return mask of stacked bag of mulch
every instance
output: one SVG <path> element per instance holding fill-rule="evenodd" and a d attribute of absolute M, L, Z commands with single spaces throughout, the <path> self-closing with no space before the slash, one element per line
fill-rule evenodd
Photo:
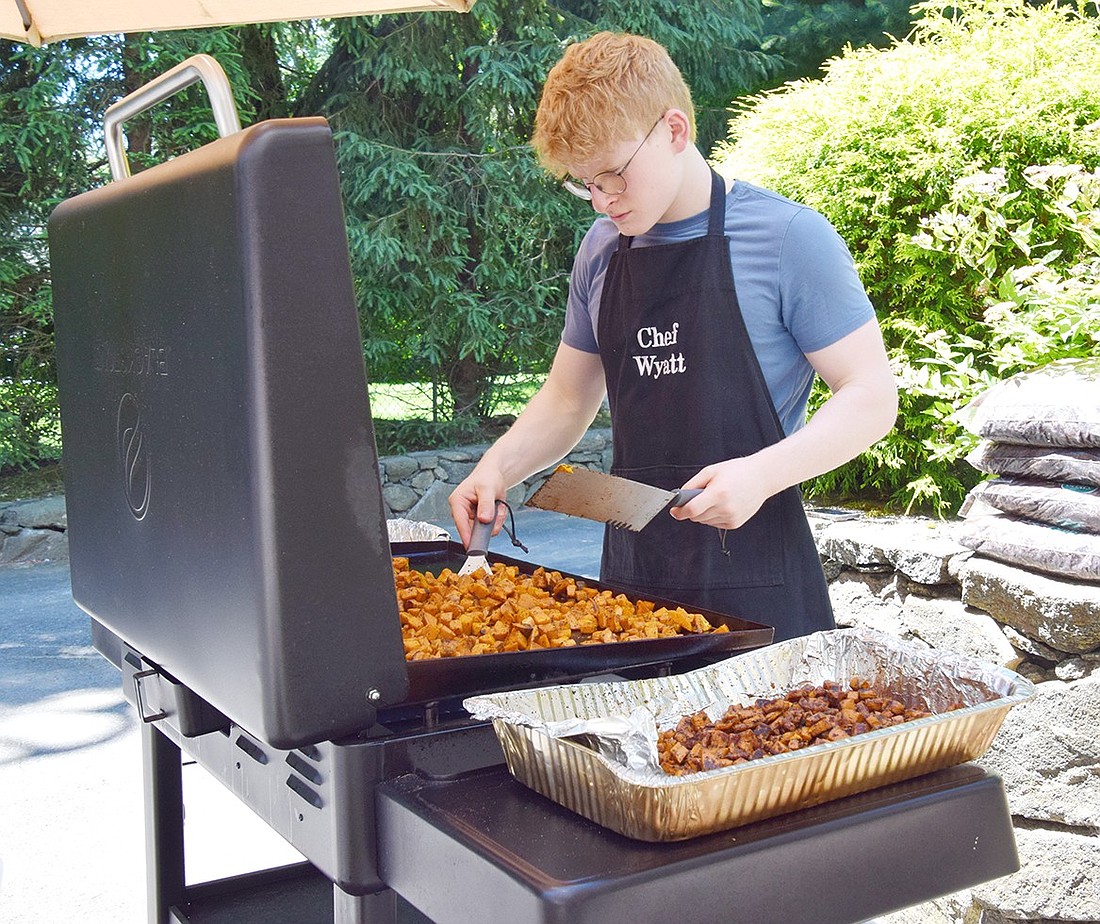
<path fill-rule="evenodd" d="M 987 557 L 1071 580 L 1100 583 L 1100 357 L 1077 360 L 1062 360 L 1012 377 L 982 392 L 959 415 L 965 427 L 982 439 L 967 459 L 976 469 L 998 476 L 974 487 L 959 510 L 964 519 L 956 536 L 961 544 Z"/>

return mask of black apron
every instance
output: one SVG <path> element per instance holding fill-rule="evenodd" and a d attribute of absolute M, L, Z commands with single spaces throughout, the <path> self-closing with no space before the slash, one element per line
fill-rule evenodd
<path fill-rule="evenodd" d="M 784 434 L 745 326 L 734 287 L 725 222 L 725 186 L 714 172 L 707 235 L 689 241 L 631 249 L 632 238 L 622 236 L 606 272 L 597 330 L 612 419 L 613 473 L 667 489 L 678 489 L 704 466 L 753 453 L 780 440 Z M 601 581 L 641 596 L 659 597 L 775 626 L 775 641 L 835 627 L 827 586 L 797 485 L 769 498 L 740 529 L 724 531 L 659 513 L 640 533 L 608 526 L 604 534 Z"/>

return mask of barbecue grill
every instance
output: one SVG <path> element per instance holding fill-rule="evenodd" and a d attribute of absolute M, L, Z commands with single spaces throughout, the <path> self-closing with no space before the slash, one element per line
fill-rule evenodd
<path fill-rule="evenodd" d="M 94 644 L 121 670 L 123 687 L 142 720 L 150 922 L 278 921 L 383 924 L 426 917 L 441 924 L 634 924 L 638 921 L 856 921 L 1013 872 L 1019 864 L 1001 781 L 975 765 L 965 765 L 746 827 L 672 844 L 642 843 L 608 831 L 524 788 L 508 774 L 493 729 L 460 708 L 463 696 L 590 678 L 653 676 L 771 642 L 771 628 L 731 616 L 708 614 L 731 629 L 722 635 L 406 663 L 390 557 L 405 553 L 427 570 L 461 560 L 463 549 L 450 541 L 391 545 L 384 511 L 331 133 L 324 119 L 272 120 L 237 131 L 220 68 L 208 59 L 187 63 L 113 107 L 107 117 L 109 144 L 121 145 L 119 122 L 198 78 L 218 90 L 220 139 L 129 178 L 121 148 L 111 153 L 116 181 L 60 204 L 49 224 L 74 599 L 90 616 Z M 304 864 L 190 886 L 184 877 L 182 754 L 202 765 L 306 857 Z M 490 555 L 529 570 L 532 564 Z"/>

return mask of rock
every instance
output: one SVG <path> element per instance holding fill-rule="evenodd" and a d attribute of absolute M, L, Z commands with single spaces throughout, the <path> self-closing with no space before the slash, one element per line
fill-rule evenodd
<path fill-rule="evenodd" d="M 420 466 L 417 460 L 408 456 L 395 456 L 385 458 L 384 464 L 387 477 L 390 482 L 397 482 L 406 479 L 418 471 Z"/>
<path fill-rule="evenodd" d="M 874 919 L 876 924 L 956 924 L 963 921 L 971 921 L 967 916 L 973 905 L 970 891 L 966 890 Z"/>
<path fill-rule="evenodd" d="M 886 518 L 879 520 L 865 518 L 832 523 L 822 532 L 819 547 L 824 555 L 859 570 L 896 570 L 917 583 L 933 585 L 948 583 L 952 580 L 948 567 L 949 560 L 963 549 L 953 540 L 950 527 L 942 522 L 921 519 L 905 520 Z"/>
<path fill-rule="evenodd" d="M 64 496 L 59 495 L 12 503 L 0 509 L 0 525 L 12 526 L 33 529 L 65 530 L 67 526 L 67 516 Z"/>
<path fill-rule="evenodd" d="M 1041 665 L 1029 660 L 1025 660 L 1016 666 L 1014 670 L 1026 679 L 1033 683 L 1037 684 L 1051 681 L 1057 679 L 1051 669 L 1046 668 Z"/>
<path fill-rule="evenodd" d="M 1100 737 L 1100 678 L 1089 678 L 1073 683 L 1054 682 L 1039 684 L 1035 697 L 1012 707 L 990 748 L 978 762 L 1002 777 L 1013 816 L 1076 827 L 1100 829 Z"/>
<path fill-rule="evenodd" d="M 0 532 L 0 564 L 24 563 L 67 560 L 69 556 L 67 538 L 64 533 L 51 529 L 21 529 L 11 534 Z"/>
<path fill-rule="evenodd" d="M 409 520 L 422 521 L 451 525 L 452 519 L 448 502 L 448 498 L 454 486 L 438 481 L 434 481 L 408 511 L 406 515 Z"/>
<path fill-rule="evenodd" d="M 610 429 L 591 429 L 583 436 L 574 449 L 572 453 L 592 453 L 598 456 L 610 443 Z"/>
<path fill-rule="evenodd" d="M 1100 922 L 1100 836 L 1057 830 L 1017 828 L 1015 835 L 1022 868 L 1016 873 L 976 887 L 972 892 L 980 907 L 997 910 L 1004 920 L 1019 921 Z"/>
<path fill-rule="evenodd" d="M 1091 671 L 1089 663 L 1085 659 L 1078 657 L 1063 660 L 1056 665 L 1054 671 L 1056 677 L 1062 681 L 1070 682 L 1088 677 Z"/>
<path fill-rule="evenodd" d="M 420 470 L 409 479 L 409 485 L 418 491 L 425 491 L 431 487 L 437 479 L 431 470 Z"/>
<path fill-rule="evenodd" d="M 447 459 L 443 453 L 440 459 L 438 468 L 442 470 L 446 476 L 445 480 L 453 487 L 465 479 L 473 470 L 475 466 L 476 462 Z"/>
<path fill-rule="evenodd" d="M 968 607 L 959 600 L 930 600 L 908 595 L 902 607 L 902 618 L 911 636 L 923 640 L 934 648 L 952 651 L 1001 666 L 1012 668 L 1019 663 L 1020 657 L 1001 631 L 996 621 L 986 614 Z"/>
<path fill-rule="evenodd" d="M 420 498 L 413 489 L 407 486 L 399 484 L 392 484 L 384 487 L 382 492 L 384 501 L 391 512 L 403 514 L 411 509 Z"/>
<path fill-rule="evenodd" d="M 962 572 L 962 600 L 988 613 L 999 621 L 1051 647 L 1070 654 L 1080 654 L 1100 646 L 1100 585 L 1060 580 L 974 555 Z"/>
<path fill-rule="evenodd" d="M 1011 627 L 1006 625 L 1001 627 L 1005 636 L 1015 649 L 1038 658 L 1055 663 L 1059 661 L 1064 657 L 1064 653 L 1059 652 L 1054 649 L 1024 635 Z"/>
<path fill-rule="evenodd" d="M 907 634 L 900 604 L 895 600 L 884 601 L 879 596 L 872 584 L 860 579 L 842 577 L 828 586 L 837 624 L 842 627 L 859 626 L 875 629 L 901 636 Z"/>

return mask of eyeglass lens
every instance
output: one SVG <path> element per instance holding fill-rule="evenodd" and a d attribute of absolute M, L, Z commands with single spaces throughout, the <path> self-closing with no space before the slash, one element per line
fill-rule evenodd
<path fill-rule="evenodd" d="M 615 171 L 604 171 L 594 176 L 592 180 L 587 183 L 575 178 L 569 178 L 563 181 L 563 186 L 574 195 L 587 200 L 591 200 L 593 187 L 608 196 L 614 196 L 622 194 L 625 190 L 627 185 L 624 173 L 662 119 L 663 113 L 653 124 L 640 143 L 621 168 Z"/>

